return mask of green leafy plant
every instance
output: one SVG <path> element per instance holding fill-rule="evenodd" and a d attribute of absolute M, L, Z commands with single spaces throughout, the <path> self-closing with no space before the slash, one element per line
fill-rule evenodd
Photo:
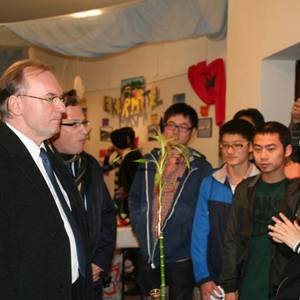
<path fill-rule="evenodd" d="M 173 144 L 172 141 L 174 139 L 167 139 L 161 134 L 158 131 L 153 138 L 159 143 L 160 154 L 158 158 L 142 159 L 137 160 L 137 162 L 142 163 L 147 163 L 151 162 L 155 164 L 156 168 L 155 181 L 155 189 L 157 193 L 158 205 L 158 215 L 157 234 L 159 242 L 160 268 L 160 277 L 161 281 L 160 290 L 160 296 L 159 296 L 161 300 L 166 300 L 166 282 L 165 273 L 164 250 L 164 238 L 162 228 L 162 207 L 164 190 L 165 186 L 164 179 L 164 174 L 165 168 L 171 155 L 173 155 L 175 150 L 178 154 L 183 157 L 186 167 L 190 169 L 190 163 L 189 159 L 190 155 L 188 148 L 183 145 L 179 144 Z"/>

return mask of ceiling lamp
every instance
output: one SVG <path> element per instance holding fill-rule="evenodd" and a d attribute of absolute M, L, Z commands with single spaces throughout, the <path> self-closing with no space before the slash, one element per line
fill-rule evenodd
<path fill-rule="evenodd" d="M 102 14 L 103 13 L 101 9 L 95 9 L 91 10 L 70 14 L 71 17 L 76 18 L 83 18 L 97 16 Z"/>

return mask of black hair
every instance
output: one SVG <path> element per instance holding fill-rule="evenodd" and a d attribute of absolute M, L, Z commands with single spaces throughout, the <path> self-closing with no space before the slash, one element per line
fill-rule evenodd
<path fill-rule="evenodd" d="M 163 119 L 163 123 L 166 124 L 170 117 L 177 115 L 183 115 L 184 117 L 188 117 L 191 123 L 192 128 L 197 128 L 198 124 L 198 116 L 196 112 L 193 107 L 190 106 L 185 103 L 176 103 L 172 105 L 165 111 Z"/>
<path fill-rule="evenodd" d="M 79 105 L 79 103 L 76 91 L 77 90 L 73 89 L 72 90 L 65 92 L 62 96 L 62 97 L 65 101 L 65 105 L 66 107 L 69 106 L 75 106 Z"/>
<path fill-rule="evenodd" d="M 263 135 L 268 134 L 278 134 L 280 142 L 281 142 L 285 149 L 290 143 L 291 145 L 291 137 L 289 129 L 284 125 L 278 122 L 274 121 L 269 121 L 271 122 L 266 122 L 262 127 L 257 129 L 255 133 L 254 137 L 259 134 Z"/>
<path fill-rule="evenodd" d="M 135 139 L 135 134 L 134 130 L 130 127 L 122 127 L 124 128 L 117 129 L 111 132 L 110 138 L 113 145 L 120 149 L 132 148 L 134 147 Z"/>
<path fill-rule="evenodd" d="M 265 122 L 264 117 L 261 113 L 260 111 L 255 108 L 247 108 L 249 109 L 244 109 L 240 110 L 234 115 L 233 119 L 239 119 L 243 117 L 248 117 L 253 121 L 255 128 L 259 128 L 263 126 Z"/>
<path fill-rule="evenodd" d="M 236 134 L 240 135 L 248 141 L 250 142 L 252 141 L 255 130 L 254 126 L 249 122 L 246 121 L 242 119 L 234 119 L 227 122 L 220 128 L 219 135 L 219 141 L 221 142 L 224 135 L 227 134 Z"/>

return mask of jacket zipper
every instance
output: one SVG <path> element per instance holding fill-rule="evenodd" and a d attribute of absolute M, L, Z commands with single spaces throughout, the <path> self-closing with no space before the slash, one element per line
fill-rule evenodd
<path fill-rule="evenodd" d="M 184 188 L 186 182 L 192 173 L 196 170 L 198 170 L 198 168 L 194 167 L 196 168 L 191 169 L 189 173 L 187 175 L 182 185 L 179 193 L 178 194 L 172 207 L 171 213 L 169 215 L 167 219 L 166 219 L 162 228 L 162 230 L 165 228 L 168 221 L 171 217 L 174 211 L 176 205 L 180 196 L 181 196 L 183 188 Z M 157 239 L 155 242 L 152 254 L 151 256 L 150 245 L 150 237 L 149 226 L 147 226 L 147 239 L 148 238 L 147 242 L 149 259 L 150 259 L 151 267 L 154 269 L 156 267 L 154 263 L 154 257 L 157 244 L 159 240 Z M 147 225 L 150 223 L 148 223 L 149 219 L 149 212 L 148 210 L 147 218 Z M 149 201 L 148 186 L 147 187 L 147 198 Z M 149 185 L 148 184 L 148 180 L 146 178 L 146 185 Z M 149 209 L 149 203 L 147 200 L 148 205 L 148 209 Z"/>
<path fill-rule="evenodd" d="M 280 290 L 280 289 L 283 285 L 289 278 L 290 277 L 285 277 L 280 283 L 277 289 L 276 294 L 276 298 L 278 294 Z"/>

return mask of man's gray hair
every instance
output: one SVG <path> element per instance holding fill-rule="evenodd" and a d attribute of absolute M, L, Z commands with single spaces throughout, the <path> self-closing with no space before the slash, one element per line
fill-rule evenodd
<path fill-rule="evenodd" d="M 26 60 L 21 60 L 16 62 L 6 69 L 2 75 L 0 79 L 0 117 L 3 121 L 4 119 L 10 116 L 8 105 L 8 101 L 11 95 L 16 95 L 22 93 L 22 91 L 26 86 L 26 82 L 24 76 L 24 71 L 26 68 L 30 68 L 38 70 L 42 72 L 50 70 L 50 67 L 38 61 L 28 59 L 24 59 Z"/>

